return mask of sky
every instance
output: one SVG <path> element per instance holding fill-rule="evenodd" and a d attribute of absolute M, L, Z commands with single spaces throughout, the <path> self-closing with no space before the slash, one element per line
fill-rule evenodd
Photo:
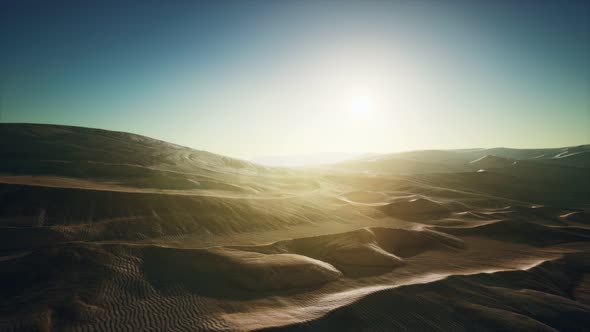
<path fill-rule="evenodd" d="M 590 143 L 590 1 L 527 0 L 509 1 L 412 0 L 384 1 L 119 1 L 58 1 L 0 0 L 0 122 L 46 123 L 83 126 L 136 133 L 199 149 L 240 158 L 326 152 L 390 152 L 421 149 L 442 149 L 503 146 L 521 148 L 570 146 Z"/>

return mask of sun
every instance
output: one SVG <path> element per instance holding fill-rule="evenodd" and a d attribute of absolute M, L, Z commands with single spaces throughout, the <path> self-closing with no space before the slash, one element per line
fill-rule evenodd
<path fill-rule="evenodd" d="M 370 96 L 364 95 L 360 95 L 352 98 L 350 106 L 350 113 L 353 118 L 365 118 L 369 116 L 373 109 L 373 100 Z"/>

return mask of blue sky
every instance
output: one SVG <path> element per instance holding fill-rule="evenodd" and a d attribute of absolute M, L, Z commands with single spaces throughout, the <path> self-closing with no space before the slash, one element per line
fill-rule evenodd
<path fill-rule="evenodd" d="M 246 158 L 262 155 L 312 153 L 327 151 L 364 152 L 387 152 L 415 149 L 507 146 L 516 147 L 547 147 L 590 143 L 590 4 L 586 1 L 354 1 L 210 1 L 23 1 L 1 1 L 0 58 L 0 121 L 66 124 L 133 132 L 213 152 Z M 363 110 L 355 109 L 358 98 L 369 101 Z"/>

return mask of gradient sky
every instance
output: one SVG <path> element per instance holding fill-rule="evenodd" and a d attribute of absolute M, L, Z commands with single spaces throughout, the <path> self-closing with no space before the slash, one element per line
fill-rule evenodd
<path fill-rule="evenodd" d="M 327 151 L 364 152 L 388 152 L 417 149 L 485 147 L 553 147 L 590 143 L 590 1 L 419 1 L 154 1 L 0 1 L 1 18 L 0 37 L 0 122 L 23 122 L 77 125 L 138 133 L 203 150 L 243 158 L 265 155 L 312 153 Z M 360 118 L 350 111 L 361 95 L 371 99 L 371 110 Z"/>

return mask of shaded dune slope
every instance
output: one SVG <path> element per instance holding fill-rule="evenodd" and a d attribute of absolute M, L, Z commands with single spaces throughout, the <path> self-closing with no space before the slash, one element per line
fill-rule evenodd
<path fill-rule="evenodd" d="M 370 325 L 374 330 L 396 330 L 481 331 L 585 331 L 590 323 L 590 306 L 579 302 L 572 291 L 582 281 L 581 277 L 590 270 L 590 257 L 586 254 L 573 254 L 551 262 L 547 262 L 526 271 L 514 271 L 464 276 L 453 276 L 424 285 L 412 285 L 375 292 L 349 305 L 339 308 L 319 319 L 280 328 L 266 329 L 270 331 L 313 331 L 331 329 L 343 331 L 356 331 Z"/>
<path fill-rule="evenodd" d="M 406 200 L 401 200 L 390 203 L 382 207 L 382 210 L 387 214 L 400 219 L 409 220 L 438 219 L 449 216 L 452 210 L 441 204 L 426 198 L 419 197 Z"/>
<path fill-rule="evenodd" d="M 350 232 L 280 241 L 268 246 L 248 246 L 234 247 L 237 249 L 267 254 L 293 253 L 310 257 L 327 262 L 341 270 L 345 274 L 350 276 L 377 273 L 405 264 L 403 258 L 414 256 L 428 250 L 455 250 L 464 248 L 464 244 L 461 240 L 448 235 L 428 230 L 413 230 L 382 228 L 365 228 Z"/>
<path fill-rule="evenodd" d="M 486 224 L 477 227 L 455 228 L 434 227 L 434 229 L 456 235 L 467 236 L 475 236 L 492 238 L 496 240 L 530 244 L 536 246 L 545 246 L 569 242 L 590 241 L 590 229 L 566 226 L 562 227 L 556 226 L 547 226 L 533 222 L 503 221 Z"/>
<path fill-rule="evenodd" d="M 329 264 L 306 256 L 286 253 L 276 254 L 266 254 L 226 248 L 198 249 L 181 249 L 152 247 L 145 250 L 144 263 L 144 269 L 147 279 L 160 288 L 165 288 L 167 284 L 180 282 L 200 294 L 218 297 L 230 296 L 249 295 L 239 290 L 267 291 L 314 286 L 338 279 L 342 273 Z"/>

